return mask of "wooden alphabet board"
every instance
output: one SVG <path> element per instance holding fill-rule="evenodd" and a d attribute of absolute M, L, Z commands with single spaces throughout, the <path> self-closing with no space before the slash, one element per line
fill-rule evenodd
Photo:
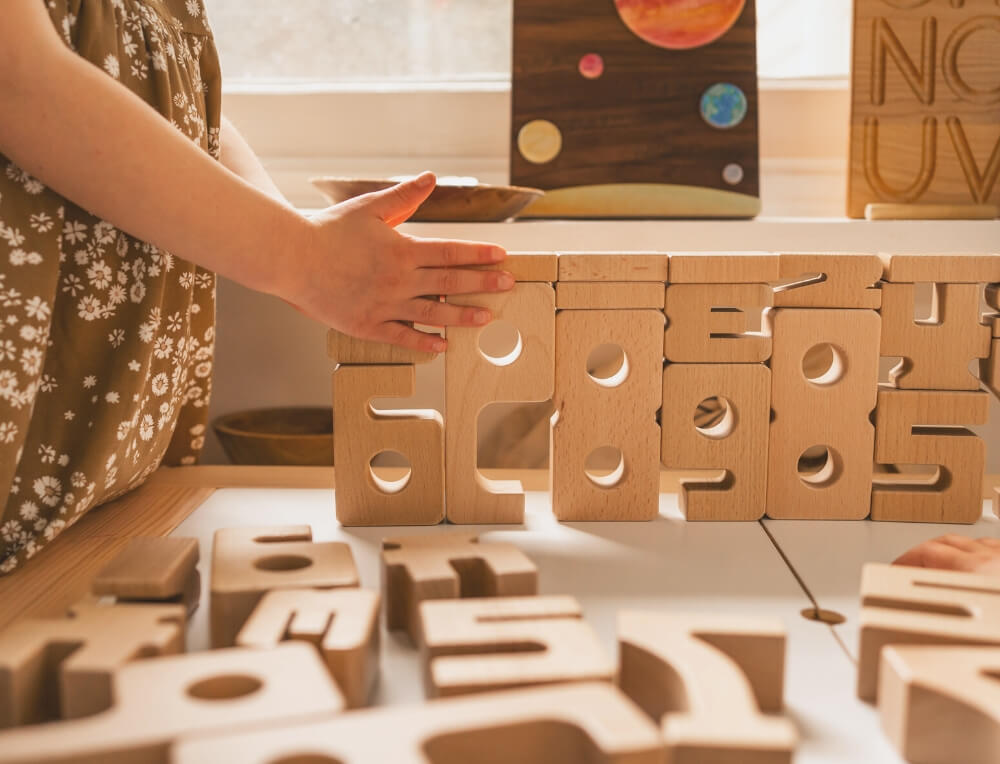
<path fill-rule="evenodd" d="M 93 580 L 92 592 L 100 596 L 113 596 L 120 602 L 171 602 L 183 604 L 189 614 L 198 606 L 201 590 L 201 578 L 198 572 L 199 549 L 197 539 L 175 537 L 137 537 L 131 539 L 122 551 L 103 568 Z"/>
<path fill-rule="evenodd" d="M 664 355 L 668 361 L 676 363 L 761 363 L 769 359 L 772 351 L 772 340 L 764 311 L 773 304 L 773 292 L 764 284 L 675 284 L 667 286 L 665 305 L 667 324 L 664 337 Z M 755 333 L 748 330 L 748 314 L 753 311 L 763 318 L 765 331 Z"/>
<path fill-rule="evenodd" d="M 546 596 L 424 601 L 420 606 L 421 636 L 421 654 L 425 669 L 425 686 L 428 697 L 441 697 L 547 684 L 597 680 L 612 681 L 616 667 L 600 643 L 595 632 L 583 619 L 582 609 L 574 597 Z"/>
<path fill-rule="evenodd" d="M 898 3 L 885 0 L 855 0 L 848 216 L 864 218 L 866 205 L 876 203 L 971 205 L 1000 204 L 1000 92 L 997 88 L 1000 66 L 996 53 L 1000 32 L 1000 10 L 993 0 L 938 1 Z"/>

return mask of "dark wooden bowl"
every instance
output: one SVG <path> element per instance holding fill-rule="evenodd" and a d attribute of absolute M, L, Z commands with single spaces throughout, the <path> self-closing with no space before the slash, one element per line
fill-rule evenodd
<path fill-rule="evenodd" d="M 544 195 L 543 190 L 523 187 L 484 185 L 451 185 L 440 182 L 428 199 L 419 207 L 410 220 L 416 222 L 500 222 L 517 216 L 528 204 Z M 354 179 L 331 177 L 311 178 L 311 183 L 334 205 L 356 196 L 380 190 L 396 185 L 397 181 L 387 180 Z"/>
<path fill-rule="evenodd" d="M 217 418 L 213 423 L 213 428 L 230 460 L 239 465 L 333 466 L 333 432 L 332 409 L 327 407 L 261 409 L 232 413 Z"/>

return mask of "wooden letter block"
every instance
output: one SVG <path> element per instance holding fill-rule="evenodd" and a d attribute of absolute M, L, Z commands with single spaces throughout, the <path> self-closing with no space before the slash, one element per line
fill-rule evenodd
<path fill-rule="evenodd" d="M 902 644 L 929 645 L 1000 645 L 1000 579 L 994 576 L 867 563 L 863 570 L 861 593 L 862 603 L 858 669 L 858 697 L 874 702 L 879 684 L 879 657 L 884 646 Z"/>
<path fill-rule="evenodd" d="M 881 356 L 900 356 L 904 359 L 891 373 L 892 384 L 899 389 L 950 390 L 979 390 L 979 381 L 969 370 L 969 364 L 975 359 L 987 358 L 990 353 L 990 328 L 981 324 L 979 311 L 980 289 L 977 284 L 936 284 L 934 316 L 928 322 L 914 320 L 915 304 L 915 284 L 883 284 Z"/>
<path fill-rule="evenodd" d="M 336 542 L 313 543 L 310 526 L 275 526 L 220 529 L 215 532 L 211 578 L 211 634 L 213 647 L 233 646 L 238 633 L 264 594 L 270 590 L 310 588 L 327 589 L 359 586 L 359 579 L 353 556 L 348 544 Z"/>
<path fill-rule="evenodd" d="M 0 633 L 0 729 L 60 719 L 73 719 L 101 712 L 111 706 L 113 675 L 120 666 L 138 658 L 183 652 L 185 611 L 181 605 L 126 604 L 106 605 L 85 601 L 72 607 L 66 619 L 22 620 Z M 0 743 L 0 760 L 6 751 Z"/>
<path fill-rule="evenodd" d="M 893 283 L 961 283 L 976 284 L 1000 282 L 1000 254 L 905 255 L 881 255 L 884 266 L 884 280 Z"/>
<path fill-rule="evenodd" d="M 184 605 L 188 613 L 192 613 L 198 605 L 201 589 L 201 578 L 198 572 L 199 549 L 197 539 L 176 537 L 137 537 L 129 540 L 125 548 L 102 569 L 92 582 L 92 593 L 101 596 L 113 596 L 120 602 L 171 602 Z"/>
<path fill-rule="evenodd" d="M 771 518 L 798 519 L 864 519 L 870 511 L 874 431 L 869 417 L 876 404 L 880 323 L 878 313 L 860 310 L 778 309 L 774 321 L 774 347 L 771 365 L 773 421 L 770 426 L 767 513 Z"/>
<path fill-rule="evenodd" d="M 420 605 L 422 629 L 421 651 L 425 669 L 425 685 L 428 697 L 440 697 L 530 686 L 592 680 L 613 681 L 615 665 L 605 652 L 592 628 L 585 622 L 578 602 L 573 597 L 549 596 L 430 601 Z"/>
<path fill-rule="evenodd" d="M 747 312 L 753 310 L 763 315 L 766 308 L 772 305 L 773 293 L 766 285 L 760 284 L 673 284 L 667 287 L 665 307 L 667 322 L 664 338 L 664 354 L 668 361 L 678 363 L 762 363 L 771 356 L 772 340 L 768 333 L 747 332 Z"/>
<path fill-rule="evenodd" d="M 780 278 L 780 263 L 779 254 L 742 252 L 735 254 L 712 254 L 700 252 L 671 254 L 669 264 L 669 280 L 671 284 L 764 284 L 776 281 Z"/>
<path fill-rule="evenodd" d="M 506 293 L 462 298 L 461 302 L 492 309 L 495 319 L 511 323 L 518 332 L 517 344 L 508 356 L 500 358 L 487 357 L 478 346 L 483 328 L 449 328 L 447 332 L 449 347 L 445 362 L 446 478 L 446 503 L 448 519 L 454 523 L 519 523 L 523 521 L 524 497 L 520 481 L 492 481 L 482 476 L 477 467 L 479 414 L 487 405 L 499 402 L 544 402 L 552 396 L 554 381 L 554 290 L 549 284 L 523 283 Z"/>
<path fill-rule="evenodd" d="M 266 594 L 257 606 L 237 637 L 237 645 L 241 647 L 268 648 L 287 640 L 301 640 L 313 644 L 319 651 L 331 675 L 344 695 L 348 708 L 358 708 L 366 705 L 377 680 L 379 671 L 379 631 L 378 626 L 379 594 L 359 589 L 322 590 L 290 589 L 272 591 Z"/>
<path fill-rule="evenodd" d="M 650 717 L 661 720 L 670 763 L 693 764 L 700 762 L 753 762 L 757 764 L 790 764 L 798 740 L 794 725 L 786 719 L 761 712 L 778 713 L 783 707 L 785 636 L 783 625 L 757 619 L 710 616 L 682 616 L 658 613 L 621 612 L 618 627 L 620 650 L 619 685 Z"/>
<path fill-rule="evenodd" d="M 556 285 L 556 309 L 649 309 L 660 310 L 664 300 L 664 289 L 663 284 L 656 282 L 561 282 Z"/>
<path fill-rule="evenodd" d="M 878 286 L 883 274 L 883 264 L 878 255 L 820 254 L 781 254 L 779 279 L 784 283 L 774 291 L 774 306 L 782 307 L 877 309 L 881 307 L 882 296 Z"/>
<path fill-rule="evenodd" d="M 767 492 L 767 461 L 770 412 L 771 373 L 766 366 L 755 364 L 668 364 L 664 371 L 661 422 L 661 462 L 669 469 L 719 469 L 725 471 L 724 478 L 714 482 L 681 481 L 680 504 L 688 520 L 753 521 L 764 515 Z M 698 423 L 699 414 L 709 419 L 703 424 Z"/>
<path fill-rule="evenodd" d="M 982 483 L 985 465 L 985 442 L 961 425 L 984 425 L 988 419 L 989 395 L 982 392 L 902 391 L 882 388 L 879 392 L 876 419 L 876 462 L 883 464 L 903 464 L 938 465 L 940 474 L 934 483 L 902 483 L 896 480 L 889 484 L 876 486 L 873 490 L 871 520 L 947 523 L 975 523 L 982 515 Z M 947 426 L 947 430 L 934 429 Z"/>
<path fill-rule="evenodd" d="M 559 255 L 559 282 L 591 281 L 634 282 L 655 282 L 666 283 L 668 279 L 668 255 L 662 254 L 640 253 L 612 254 L 568 253 Z"/>
<path fill-rule="evenodd" d="M 437 764 L 580 764 L 663 764 L 664 750 L 657 728 L 612 685 L 605 683 L 577 683 L 568 685 L 540 687 L 444 700 L 420 705 L 358 711 L 328 721 L 207 739 L 192 739 L 176 747 L 172 764 L 218 764 L 225 761 L 246 764 L 269 764 L 298 761 L 303 752 L 309 752 L 312 761 L 326 761 L 344 764 L 415 764 L 428 761 Z"/>
<path fill-rule="evenodd" d="M 343 701 L 325 671 L 314 649 L 307 645 L 290 643 L 270 650 L 231 649 L 143 660 L 120 667 L 112 677 L 113 706 L 104 712 L 87 718 L 0 732 L 0 759 L 6 764 L 101 764 L 107 762 L 161 763 L 169 760 L 171 744 L 180 737 L 237 732 L 242 735 L 273 726 L 322 719 L 343 709 Z"/>
<path fill-rule="evenodd" d="M 659 514 L 659 428 L 655 418 L 661 402 L 663 315 L 655 311 L 561 311 L 557 316 L 556 371 L 557 380 L 550 448 L 552 505 L 556 517 L 562 521 L 651 520 Z M 603 345 L 615 345 L 624 353 L 621 369 L 607 378 L 596 377 L 588 369 L 590 354 Z M 587 459 L 607 447 L 617 450 L 618 464 L 606 476 L 587 471 Z"/>
<path fill-rule="evenodd" d="M 330 328 L 327 335 L 327 354 L 330 359 L 338 364 L 381 365 L 408 365 L 428 363 L 436 358 L 437 354 L 413 350 L 389 344 L 363 340 L 343 334 Z"/>
<path fill-rule="evenodd" d="M 444 429 L 440 414 L 433 410 L 380 411 L 373 408 L 371 401 L 376 398 L 412 396 L 415 390 L 415 371 L 413 366 L 339 366 L 333 374 L 334 429 L 334 452 L 337 518 L 344 526 L 429 525 L 440 523 L 444 517 Z M 402 454 L 409 461 L 410 471 L 397 481 L 382 480 L 373 473 L 372 460 L 386 450 Z"/>
<path fill-rule="evenodd" d="M 419 644 L 420 635 L 419 604 L 429 599 L 454 599 L 462 597 L 500 597 L 536 595 L 538 587 L 537 568 L 521 551 L 511 544 L 495 543 L 479 543 L 476 534 L 450 533 L 383 540 L 383 578 L 387 630 L 406 630 L 415 644 Z"/>
<path fill-rule="evenodd" d="M 927 764 L 994 764 L 1000 752 L 1000 684 L 996 681 L 1000 671 L 1000 648 L 974 647 L 888 647 L 883 650 L 879 690 L 879 706 L 883 730 L 906 761 Z"/>

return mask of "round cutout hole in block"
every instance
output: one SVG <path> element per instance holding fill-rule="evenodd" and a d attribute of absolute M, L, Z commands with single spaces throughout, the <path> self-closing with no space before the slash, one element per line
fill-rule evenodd
<path fill-rule="evenodd" d="M 392 450 L 388 450 L 377 453 L 370 461 L 369 468 L 371 478 L 376 488 L 384 494 L 397 494 L 406 488 L 412 476 L 412 467 L 408 459 L 402 453 Z"/>
<path fill-rule="evenodd" d="M 847 621 L 846 617 L 835 611 L 817 608 L 806 608 L 801 611 L 801 616 L 808 620 L 824 623 L 830 625 L 838 625 Z"/>
<path fill-rule="evenodd" d="M 625 462 L 623 454 L 619 448 L 612 446 L 602 446 L 592 451 L 587 457 L 584 464 L 584 470 L 587 477 L 592 483 L 602 488 L 613 488 L 621 482 L 625 474 Z"/>
<path fill-rule="evenodd" d="M 846 355 L 841 349 L 829 343 L 820 343 L 810 348 L 805 354 L 802 360 L 802 371 L 806 379 L 811 383 L 818 386 L 830 386 L 835 384 L 843 378 L 847 370 Z"/>
<path fill-rule="evenodd" d="M 589 355 L 586 363 L 587 373 L 592 381 L 603 387 L 610 388 L 618 387 L 624 383 L 628 377 L 630 370 L 629 360 L 623 348 L 617 344 L 605 343 L 594 348 Z"/>
<path fill-rule="evenodd" d="M 516 326 L 505 320 L 500 319 L 492 322 L 479 333 L 479 350 L 483 357 L 495 366 L 508 366 L 517 361 L 523 350 L 523 341 L 520 333 Z"/>
<path fill-rule="evenodd" d="M 799 457 L 797 465 L 797 471 L 801 480 L 808 485 L 815 488 L 825 488 L 834 484 L 839 478 L 843 470 L 841 457 L 836 450 L 828 446 L 818 445 L 805 450 Z"/>
<path fill-rule="evenodd" d="M 228 701 L 248 696 L 256 692 L 263 686 L 261 681 L 255 677 L 244 675 L 221 675 L 198 681 L 188 687 L 186 692 L 189 696 L 200 700 L 213 701 Z"/>
<path fill-rule="evenodd" d="M 704 437 L 715 440 L 721 440 L 731 436 L 737 424 L 736 410 L 727 398 L 720 396 L 711 396 L 699 403 L 694 415 L 694 425 L 697 431 Z"/>
<path fill-rule="evenodd" d="M 254 567 L 260 570 L 275 572 L 283 572 L 299 570 L 307 568 L 311 566 L 313 562 L 310 558 L 299 555 L 271 555 L 259 559 L 254 562 Z"/>

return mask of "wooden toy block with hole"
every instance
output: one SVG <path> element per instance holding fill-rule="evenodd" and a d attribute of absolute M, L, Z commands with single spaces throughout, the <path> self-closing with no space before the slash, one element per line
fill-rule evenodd
<path fill-rule="evenodd" d="M 273 590 L 265 594 L 239 633 L 236 642 L 239 647 L 258 648 L 274 647 L 286 640 L 302 640 L 315 646 L 344 696 L 348 709 L 366 706 L 377 681 L 379 670 L 379 630 L 378 625 L 379 597 L 377 593 L 360 589 L 316 590 L 307 589 Z"/>
<path fill-rule="evenodd" d="M 669 259 L 669 284 L 766 284 L 776 281 L 780 278 L 780 265 L 779 254 L 747 252 L 724 254 L 695 252 L 670 254 Z"/>
<path fill-rule="evenodd" d="M 976 284 L 935 284 L 931 318 L 926 320 L 915 320 L 916 288 L 914 284 L 883 283 L 881 356 L 900 356 L 903 360 L 890 373 L 891 384 L 901 389 L 946 390 L 979 390 L 979 380 L 968 370 L 972 360 L 987 358 L 990 353 L 991 329 L 980 322 L 980 287 Z"/>
<path fill-rule="evenodd" d="M 405 630 L 416 645 L 420 643 L 420 602 L 433 599 L 453 599 L 465 597 L 507 597 L 536 595 L 538 590 L 537 567 L 516 546 L 504 543 L 479 543 L 478 535 L 465 533 L 434 534 L 383 540 L 382 548 L 384 599 L 387 630 Z"/>
<path fill-rule="evenodd" d="M 619 254 L 593 253 L 561 253 L 559 257 L 559 282 L 597 281 L 602 282 L 655 282 L 666 283 L 668 279 L 668 255 L 652 253 L 625 253 Z"/>
<path fill-rule="evenodd" d="M 931 647 L 889 646 L 882 651 L 878 702 L 883 730 L 906 761 L 927 764 L 995 764 L 1000 749 L 1000 648 L 990 647 Z"/>
<path fill-rule="evenodd" d="M 870 512 L 875 432 L 870 417 L 877 398 L 880 321 L 878 313 L 862 310 L 784 309 L 775 310 L 773 351 L 771 363 L 772 415 L 769 436 L 767 516 L 784 519 L 864 519 Z"/>
<path fill-rule="evenodd" d="M 329 680 L 314 649 L 306 645 L 290 643 L 268 650 L 230 649 L 142 660 L 123 666 L 112 675 L 112 706 L 102 713 L 86 718 L 0 732 L 0 760 L 7 764 L 106 764 L 110 762 L 164 764 L 169 760 L 171 744 L 180 737 L 239 732 L 244 734 L 290 723 L 325 719 L 343 709 L 343 701 L 335 685 Z"/>
<path fill-rule="evenodd" d="M 450 327 L 447 331 L 449 346 L 445 361 L 445 461 L 447 519 L 456 524 L 519 523 L 523 521 L 524 495 L 520 481 L 499 481 L 486 479 L 478 470 L 478 423 L 480 414 L 487 405 L 500 402 L 542 402 L 552 397 L 554 382 L 554 346 L 555 300 L 552 285 L 538 283 L 524 283 L 503 294 L 463 296 L 460 302 L 492 309 L 496 323 L 486 328 Z M 487 356 L 479 345 L 484 332 L 503 331 L 504 327 L 517 337 L 508 354 L 502 357 Z"/>
<path fill-rule="evenodd" d="M 66 618 L 21 620 L 0 633 L 0 729 L 61 719 L 74 719 L 103 711 L 112 704 L 113 673 L 121 666 L 136 659 L 183 652 L 185 611 L 181 605 L 131 604 L 102 605 L 88 599 L 71 607 Z M 0 743 L 0 760 L 4 749 Z"/>
<path fill-rule="evenodd" d="M 709 481 L 682 479 L 679 502 L 687 520 L 752 521 L 764 516 L 767 492 L 767 460 L 770 417 L 771 371 L 765 366 L 757 364 L 668 364 L 664 370 L 661 418 L 661 461 L 668 469 L 716 469 L 724 471 L 720 479 Z"/>
<path fill-rule="evenodd" d="M 776 307 L 873 309 L 880 309 L 882 302 L 879 283 L 883 275 L 883 263 L 878 255 L 844 254 L 781 254 L 780 258 L 779 279 L 780 285 L 775 288 L 774 303 Z"/>
<path fill-rule="evenodd" d="M 879 684 L 879 656 L 886 645 L 1000 645 L 1000 579 L 994 576 L 869 563 L 864 566 L 862 577 L 857 696 L 868 701 L 875 701 Z"/>
<path fill-rule="evenodd" d="M 947 523 L 976 523 L 982 515 L 982 485 L 985 468 L 986 447 L 984 442 L 963 425 L 983 425 L 988 421 L 989 395 L 983 392 L 906 391 L 893 390 L 882 386 L 878 394 L 875 459 L 880 464 L 936 465 L 939 471 L 933 482 L 924 481 L 903 483 L 896 479 L 890 484 L 873 486 L 871 520 Z"/>
<path fill-rule="evenodd" d="M 1000 398 L 1000 338 L 994 337 L 991 342 L 991 350 L 989 358 L 980 360 L 980 378 L 983 384 L 998 398 Z"/>
<path fill-rule="evenodd" d="M 118 602 L 170 602 L 184 605 L 187 613 L 191 615 L 198 606 L 201 590 L 201 577 L 197 569 L 199 558 L 198 539 L 177 537 L 137 537 L 129 540 L 125 548 L 100 571 L 92 582 L 92 592 L 99 596 L 114 596 Z"/>
<path fill-rule="evenodd" d="M 349 545 L 337 542 L 313 542 L 311 527 L 303 525 L 248 527 L 220 529 L 215 532 L 211 578 L 211 641 L 214 648 L 233 646 L 238 633 L 264 594 L 270 590 L 311 588 L 318 589 L 349 588 L 359 587 L 358 573 Z"/>
<path fill-rule="evenodd" d="M 474 270 L 496 270 L 509 272 L 519 282 L 538 282 L 553 283 L 558 281 L 558 255 L 552 252 L 544 253 L 534 253 L 518 252 L 516 253 L 509 253 L 505 260 L 499 263 L 487 265 L 473 266 Z"/>
<path fill-rule="evenodd" d="M 415 368 L 411 365 L 387 366 L 342 366 L 333 372 L 334 443 L 336 517 L 345 526 L 398 525 L 434 525 L 444 520 L 444 429 L 441 415 L 435 410 L 379 410 L 374 408 L 372 399 L 412 396 L 415 391 Z M 409 470 L 396 480 L 383 479 L 374 473 L 374 461 L 384 453 L 403 456 L 409 463 Z"/>
<path fill-rule="evenodd" d="M 567 282 L 556 283 L 556 309 L 649 309 L 660 310 L 663 304 L 664 286 L 658 282 Z"/>
<path fill-rule="evenodd" d="M 561 311 L 556 318 L 556 388 L 550 440 L 551 498 L 554 515 L 561 521 L 646 521 L 659 515 L 659 427 L 655 418 L 661 404 L 663 315 L 657 311 L 576 311 Z M 609 348 L 616 354 L 615 372 L 606 375 L 595 368 L 595 358 Z"/>
<path fill-rule="evenodd" d="M 332 720 L 265 731 L 183 742 L 175 748 L 173 764 L 217 764 L 222 761 L 255 764 L 302 761 L 303 751 L 311 754 L 309 761 L 349 764 L 468 764 L 473 761 L 479 764 L 580 764 L 663 764 L 665 750 L 655 725 L 630 701 L 609 683 L 574 683 L 441 700 L 419 705 L 356 711 Z"/>
<path fill-rule="evenodd" d="M 359 339 L 330 329 L 327 335 L 327 354 L 330 359 L 338 364 L 355 365 L 408 365 L 428 363 L 436 358 L 437 354 L 409 349 L 389 344 Z"/>
<path fill-rule="evenodd" d="M 930 255 L 882 254 L 881 258 L 884 266 L 883 280 L 892 283 L 912 283 L 981 284 L 1000 283 L 1000 254 L 964 254 Z"/>
<path fill-rule="evenodd" d="M 664 336 L 664 354 L 668 361 L 675 363 L 762 363 L 771 356 L 772 346 L 766 311 L 772 305 L 773 293 L 765 284 L 670 284 L 666 290 L 665 309 L 667 324 Z M 748 331 L 748 315 L 751 311 L 761 317 L 762 332 Z"/>
<path fill-rule="evenodd" d="M 619 685 L 651 718 L 660 720 L 670 762 L 753 762 L 757 764 L 790 764 L 798 740 L 794 724 L 777 714 L 782 710 L 786 634 L 781 622 L 727 616 L 681 615 L 662 613 L 624 612 L 619 614 L 618 633 L 620 650 Z"/>
<path fill-rule="evenodd" d="M 550 684 L 584 681 L 613 681 L 615 664 L 606 653 L 593 630 L 583 619 L 582 609 L 574 598 L 565 596 L 534 597 L 424 601 L 420 606 L 422 659 L 427 696 L 432 698 Z"/>

